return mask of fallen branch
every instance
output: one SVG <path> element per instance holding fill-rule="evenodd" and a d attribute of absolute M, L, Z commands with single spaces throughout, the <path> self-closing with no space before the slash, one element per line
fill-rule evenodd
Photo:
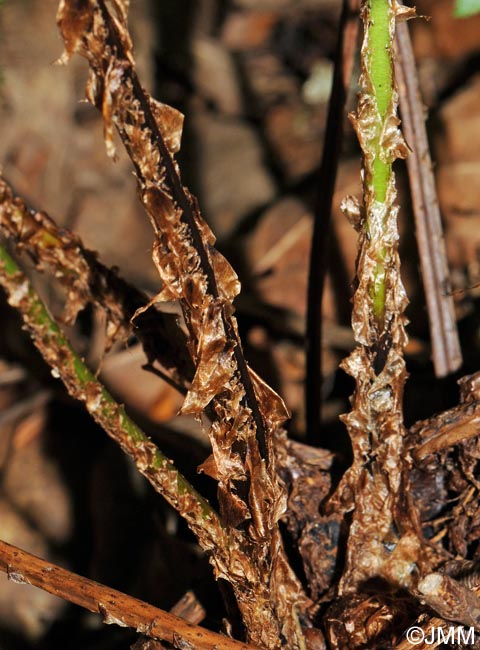
<path fill-rule="evenodd" d="M 5 542 L 0 539 L 0 569 L 8 575 L 9 580 L 21 584 L 30 584 L 102 616 L 104 624 L 113 624 L 123 627 L 129 627 L 150 638 L 166 641 L 183 650 L 245 650 L 259 650 L 253 646 L 245 644 L 193 624 L 179 617 L 123 593 L 100 584 L 41 559 Z"/>

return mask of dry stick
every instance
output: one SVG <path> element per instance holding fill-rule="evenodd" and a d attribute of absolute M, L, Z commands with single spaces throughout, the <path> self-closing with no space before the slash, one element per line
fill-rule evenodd
<path fill-rule="evenodd" d="M 480 430 L 480 404 L 476 401 L 475 403 L 463 404 L 449 410 L 437 417 L 427 421 L 426 426 L 422 427 L 421 435 L 427 439 L 420 445 L 415 447 L 412 452 L 412 456 L 416 461 L 420 461 L 430 455 L 436 453 L 472 438 L 478 437 Z"/>
<path fill-rule="evenodd" d="M 255 650 L 254 646 L 248 645 L 203 628 L 137 599 L 61 568 L 0 540 L 0 570 L 6 573 L 11 581 L 21 584 L 31 584 L 88 610 L 102 615 L 104 623 L 133 628 L 138 632 L 152 638 L 167 641 L 177 647 L 202 650 Z"/>
<path fill-rule="evenodd" d="M 480 599 L 477 593 L 461 582 L 447 575 L 438 573 L 431 573 L 424 577 L 419 583 L 417 588 L 421 595 L 422 599 L 444 619 L 480 629 Z"/>
<path fill-rule="evenodd" d="M 455 316 L 453 297 L 448 293 L 449 281 L 449 273 L 441 220 L 425 125 L 424 112 L 412 48 L 407 23 L 401 23 L 397 25 L 395 46 L 397 55 L 395 69 L 397 79 L 404 136 L 412 151 L 407 158 L 407 164 L 420 258 L 421 268 L 429 318 L 435 376 L 442 377 L 457 370 L 462 363 L 462 359 Z"/>
<path fill-rule="evenodd" d="M 458 382 L 460 389 L 460 402 L 457 406 L 414 424 L 410 429 L 411 442 L 410 446 L 414 460 L 419 462 L 428 456 L 478 436 L 480 429 L 480 372 L 462 377 Z"/>
<path fill-rule="evenodd" d="M 328 109 L 324 144 L 318 179 L 318 187 L 310 255 L 308 286 L 306 334 L 306 398 L 307 440 L 310 444 L 318 445 L 320 440 L 322 370 L 322 304 L 328 259 L 328 245 L 333 197 L 342 142 L 345 106 L 352 70 L 359 26 L 358 16 L 361 0 L 344 0 L 340 20 L 334 74 Z"/>
<path fill-rule="evenodd" d="M 217 546 L 222 549 L 226 543 L 225 532 L 218 515 L 212 507 L 178 471 L 173 464 L 132 420 L 84 364 L 49 314 L 43 303 L 36 295 L 29 281 L 2 245 L 0 245 L 0 282 L 7 293 L 9 304 L 19 310 L 35 345 L 52 369 L 52 374 L 61 378 L 71 396 L 84 402 L 88 411 L 97 422 L 121 447 L 133 460 L 137 468 L 149 481 L 152 485 L 186 520 L 199 539 L 204 549 L 210 550 Z"/>
<path fill-rule="evenodd" d="M 422 615 L 412 627 L 418 631 L 415 642 L 410 640 L 408 635 L 402 638 L 396 646 L 396 650 L 425 650 L 436 647 L 447 640 L 456 647 L 470 647 L 474 640 L 470 636 L 470 631 L 466 634 L 462 631 L 463 625 L 480 632 L 480 585 L 479 576 L 476 572 L 461 579 L 455 579 L 445 574 L 431 573 L 424 577 L 418 584 L 418 590 L 420 599 L 443 617 Z M 453 621 L 458 626 L 452 626 Z"/>

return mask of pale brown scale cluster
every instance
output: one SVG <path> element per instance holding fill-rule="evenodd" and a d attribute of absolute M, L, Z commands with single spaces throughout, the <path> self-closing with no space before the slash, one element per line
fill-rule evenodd
<path fill-rule="evenodd" d="M 113 127 L 117 129 L 134 165 L 140 196 L 155 230 L 153 259 L 162 281 L 162 289 L 152 302 L 179 300 L 189 334 L 189 350 L 197 368 L 181 411 L 199 417 L 207 425 L 213 453 L 200 469 L 217 479 L 220 510 L 229 538 L 229 550 L 213 548 L 212 561 L 217 575 L 231 582 L 251 641 L 268 648 L 299 647 L 304 643 L 299 620 L 309 623 L 305 611 L 308 601 L 286 558 L 278 528 L 278 521 L 286 508 L 286 495 L 277 473 L 276 446 L 285 446 L 282 424 L 289 415 L 281 398 L 252 371 L 245 362 L 234 316 L 233 301 L 240 289 L 238 278 L 225 258 L 214 248 L 215 238 L 202 218 L 195 198 L 182 185 L 174 155 L 179 150 L 183 117 L 178 111 L 151 99 L 140 85 L 135 71 L 132 47 L 126 23 L 127 3 L 117 0 L 61 0 L 57 17 L 65 43 L 64 62 L 76 51 L 88 60 L 91 67 L 86 96 L 102 113 L 107 154 L 115 156 Z M 209 426 L 204 414 L 207 407 L 212 422 Z"/>

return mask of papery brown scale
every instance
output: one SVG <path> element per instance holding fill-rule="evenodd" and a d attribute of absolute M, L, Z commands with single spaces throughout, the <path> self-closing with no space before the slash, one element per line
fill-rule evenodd
<path fill-rule="evenodd" d="M 226 301 L 232 301 L 240 292 L 241 286 L 237 276 L 229 262 L 227 260 L 218 250 L 211 246 L 208 247 L 208 253 L 211 264 L 218 282 L 218 287 L 219 297 Z"/>
<path fill-rule="evenodd" d="M 159 224 L 163 224 L 167 225 L 168 220 L 177 220 L 178 212 L 170 196 L 166 193 L 154 187 L 149 187 L 141 193 L 141 198 L 150 216 L 155 229 L 158 233 Z"/>
<path fill-rule="evenodd" d="M 225 484 L 220 480 L 218 487 L 218 497 L 220 508 L 220 513 L 227 526 L 230 526 L 236 528 L 251 517 L 250 511 L 246 503 L 235 492 L 232 488 L 232 484 Z"/>
<path fill-rule="evenodd" d="M 105 26 L 101 15 L 99 11 L 95 9 L 93 11 L 93 24 L 90 25 L 90 29 L 85 33 L 84 40 L 84 46 L 78 50 L 80 53 L 88 58 L 93 69 L 98 68 L 98 62 L 108 62 L 111 57 L 111 49 L 107 44 L 108 30 Z M 97 71 L 100 77 L 103 73 L 103 68 Z M 90 3 L 96 4 L 95 0 L 90 0 Z"/>
<path fill-rule="evenodd" d="M 115 158 L 114 133 L 114 120 L 118 105 L 121 103 L 122 97 L 119 91 L 122 85 L 125 69 L 124 65 L 120 64 L 114 59 L 112 59 L 105 74 L 101 109 L 102 113 L 104 128 L 104 139 L 108 157 Z"/>
<path fill-rule="evenodd" d="M 118 33 L 123 45 L 124 53 L 130 63 L 134 64 L 133 51 L 133 46 L 130 35 L 127 28 L 126 20 L 126 16 L 127 15 L 123 16 L 123 12 L 120 8 L 117 12 L 119 15 L 119 19 L 111 12 L 111 16 L 117 29 Z M 119 7 L 122 3 L 117 2 L 114 0 L 112 4 L 116 7 Z"/>
<path fill-rule="evenodd" d="M 205 302 L 210 302 L 210 297 L 206 292 L 205 282 L 203 277 L 199 278 L 188 275 L 188 271 L 184 272 L 182 284 L 183 289 L 182 296 L 185 301 L 190 308 L 194 309 L 197 313 L 200 312 L 199 316 L 202 317 L 200 328 L 204 326 L 208 328 L 209 322 L 205 319 L 205 315 L 201 315 L 201 310 L 198 308 L 206 307 Z M 212 320 L 212 312 L 209 312 L 206 318 Z M 198 328 L 195 329 L 196 333 L 198 334 Z"/>
<path fill-rule="evenodd" d="M 128 13 L 130 2 L 130 0 L 104 0 L 107 6 L 111 6 L 121 22 L 126 28 L 127 22 Z"/>
<path fill-rule="evenodd" d="M 223 427 L 215 426 L 215 438 L 212 429 L 210 432 L 213 455 L 216 466 L 216 471 L 221 481 L 225 483 L 229 481 L 242 481 L 246 479 L 246 475 L 242 460 L 238 454 L 231 451 L 232 442 L 229 438 L 228 433 L 228 426 Z M 219 433 L 219 427 L 228 434 L 223 436 Z M 218 423 L 213 423 L 213 426 Z"/>
<path fill-rule="evenodd" d="M 255 393 L 264 411 L 263 415 L 273 430 L 286 421 L 291 415 L 282 398 L 250 367 L 249 372 L 253 385 Z"/>
<path fill-rule="evenodd" d="M 251 480 L 251 484 L 248 496 L 248 502 L 252 518 L 253 524 L 250 528 L 250 537 L 258 544 L 264 544 L 269 536 L 272 527 L 270 507 L 273 500 L 268 498 L 271 491 L 271 487 L 265 469 L 264 462 L 250 445 L 247 461 L 248 471 Z"/>
<path fill-rule="evenodd" d="M 196 227 L 197 227 L 204 245 L 209 245 L 213 247 L 216 241 L 216 237 L 210 227 L 203 218 L 201 214 L 197 198 L 186 188 L 184 188 L 185 194 L 192 208 L 192 212 Z"/>
<path fill-rule="evenodd" d="M 57 13 L 57 22 L 61 31 L 65 46 L 65 51 L 60 60 L 61 63 L 66 63 L 74 53 L 78 51 L 81 47 L 84 34 L 90 30 L 92 23 L 92 5 L 91 0 L 61 0 Z"/>
<path fill-rule="evenodd" d="M 212 302 L 206 312 L 204 325 L 200 334 L 197 351 L 198 361 L 197 369 L 190 389 L 181 410 L 182 414 L 202 412 L 214 397 L 224 389 L 235 369 L 235 365 L 233 357 L 233 349 L 227 340 L 221 316 L 221 306 Z"/>
<path fill-rule="evenodd" d="M 218 472 L 218 467 L 213 454 L 210 454 L 197 468 L 197 473 L 203 473 L 217 481 L 219 481 L 220 477 L 219 470 Z"/>
<path fill-rule="evenodd" d="M 150 97 L 149 102 L 158 127 L 168 149 L 172 155 L 176 153 L 180 150 L 184 118 L 184 115 L 179 111 Z"/>

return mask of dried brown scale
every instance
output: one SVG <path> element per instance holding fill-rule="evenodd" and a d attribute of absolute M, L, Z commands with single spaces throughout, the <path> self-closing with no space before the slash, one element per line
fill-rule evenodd
<path fill-rule="evenodd" d="M 139 192 L 155 231 L 154 260 L 163 281 L 163 290 L 156 300 L 180 300 L 190 336 L 189 348 L 198 367 L 182 411 L 199 416 L 210 403 L 216 416 L 209 432 L 214 457 L 204 467 L 217 475 L 222 515 L 232 527 L 246 520 L 242 536 L 232 530 L 229 563 L 213 555 L 216 574 L 232 583 L 250 640 L 269 648 L 296 647 L 302 642 L 295 609 L 301 614 L 308 602 L 286 559 L 276 523 L 286 507 L 284 491 L 277 476 L 274 445 L 284 445 L 281 423 L 288 417 L 282 400 L 248 368 L 244 358 L 233 313 L 232 302 L 239 290 L 238 280 L 229 264 L 213 247 L 215 239 L 200 215 L 196 201 L 182 186 L 174 157 L 180 141 L 181 117 L 177 112 L 150 99 L 140 85 L 136 75 L 124 14 L 115 6 L 116 18 L 112 19 L 103 0 L 84 0 L 77 3 L 61 0 L 58 16 L 60 28 L 66 37 L 66 56 L 77 51 L 88 59 L 91 70 L 86 96 L 102 111 L 107 152 L 113 154 L 113 124 L 117 128 L 133 161 L 139 184 Z M 78 14 L 81 19 L 77 25 L 74 17 Z"/>
<path fill-rule="evenodd" d="M 58 227 L 46 213 L 30 210 L 20 198 L 15 196 L 7 183 L 0 177 L 0 229 L 15 245 L 17 250 L 26 252 L 32 259 L 40 271 L 46 268 L 53 270 L 56 278 L 66 291 L 66 303 L 62 321 L 68 324 L 74 323 L 77 315 L 87 304 L 94 303 L 105 311 L 107 318 L 107 347 L 116 340 L 125 340 L 132 331 L 131 321 L 137 311 L 148 305 L 148 297 L 98 261 L 95 252 L 85 249 L 79 237 L 67 229 Z M 166 369 L 174 370 L 175 379 L 182 385 L 193 378 L 192 362 L 186 351 L 186 338 L 173 315 L 160 313 L 151 306 L 135 319 L 135 332 L 143 345 L 149 362 L 159 361 Z"/>

